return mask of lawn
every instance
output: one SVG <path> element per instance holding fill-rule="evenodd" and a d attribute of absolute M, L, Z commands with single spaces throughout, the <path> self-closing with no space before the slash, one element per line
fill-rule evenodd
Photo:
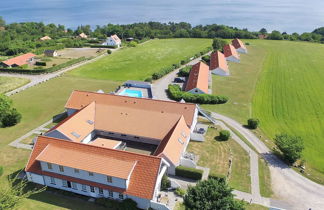
<path fill-rule="evenodd" d="M 218 175 L 226 176 L 229 170 L 229 159 L 232 158 L 232 165 L 231 174 L 229 180 L 229 185 L 234 188 L 238 190 L 246 192 L 250 192 L 251 182 L 250 175 L 249 156 L 235 141 L 231 139 L 227 141 L 219 141 L 215 140 L 215 136 L 219 136 L 220 127 L 216 126 L 215 128 L 209 128 L 205 138 L 205 142 L 195 142 L 191 141 L 188 147 L 188 151 L 200 156 L 199 157 L 198 165 L 210 168 L 210 173 Z"/>
<path fill-rule="evenodd" d="M 260 158 L 259 161 L 259 178 L 260 190 L 261 196 L 266 197 L 270 197 L 274 194 L 273 193 L 271 189 L 271 181 L 270 170 L 268 166 L 267 167 L 267 162 L 263 159 Z"/>
<path fill-rule="evenodd" d="M 23 78 L 9 77 L 0 77 L 0 94 L 3 93 L 5 93 L 15 89 L 24 85 L 30 82 L 30 80 L 28 79 Z"/>
<path fill-rule="evenodd" d="M 130 80 L 144 80 L 155 72 L 159 71 L 162 67 L 167 67 L 175 63 L 179 63 L 182 59 L 190 57 L 212 45 L 210 44 L 213 42 L 209 39 L 163 39 L 161 40 L 155 39 L 139 45 L 133 48 L 127 48 L 117 51 L 112 54 L 97 61 L 81 67 L 69 73 L 76 76 L 98 79 L 104 79 L 121 81 Z"/>
<path fill-rule="evenodd" d="M 300 136 L 304 138 L 306 148 L 302 156 L 306 161 L 306 172 L 311 179 L 324 184 L 324 141 L 321 140 L 324 138 L 324 89 L 323 81 L 324 77 L 323 65 L 324 67 L 324 45 L 305 42 L 277 41 L 260 40 L 249 40 L 250 46 L 248 46 L 249 53 L 246 55 L 241 55 L 241 63 L 229 63 L 231 76 L 225 77 L 213 76 L 213 93 L 229 96 L 230 100 L 226 104 L 220 105 L 204 105 L 203 108 L 224 114 L 233 118 L 244 124 L 248 118 L 252 116 L 260 119 L 261 123 L 261 132 L 255 132 L 265 140 L 267 145 L 273 146 L 272 140 L 276 134 L 283 132 Z"/>
<path fill-rule="evenodd" d="M 257 85 L 253 100 L 253 115 L 261 120 L 261 129 L 268 137 L 272 138 L 277 134 L 284 132 L 289 134 L 301 136 L 304 139 L 305 149 L 303 153 L 303 157 L 306 161 L 306 172 L 315 180 L 324 184 L 324 128 L 324 84 L 323 86 L 324 73 L 323 69 L 324 63 L 324 45 L 300 42 L 276 41 L 257 41 L 254 43 L 267 50 L 267 54 L 263 66 L 263 70 Z"/>

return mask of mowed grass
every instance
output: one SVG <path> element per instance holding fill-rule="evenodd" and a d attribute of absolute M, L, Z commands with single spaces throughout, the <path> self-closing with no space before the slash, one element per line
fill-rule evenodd
<path fill-rule="evenodd" d="M 0 94 L 3 93 L 5 93 L 20 87 L 30 82 L 30 80 L 28 79 L 23 78 L 9 77 L 0 77 Z"/>
<path fill-rule="evenodd" d="M 268 137 L 273 138 L 277 134 L 282 133 L 286 133 L 300 136 L 304 139 L 305 149 L 303 153 L 303 157 L 306 161 L 306 168 L 311 177 L 319 182 L 324 183 L 324 87 L 323 83 L 324 77 L 324 45 L 318 44 L 300 42 L 278 41 L 252 41 L 257 45 L 265 49 L 267 53 L 263 66 L 263 70 L 257 85 L 253 100 L 253 115 L 261 120 L 261 129 Z"/>
<path fill-rule="evenodd" d="M 225 104 L 217 105 L 203 105 L 202 107 L 211 111 L 218 112 L 230 117 L 234 118 L 240 122 L 245 123 L 247 119 L 251 116 L 252 112 L 252 99 L 256 83 L 259 75 L 262 70 L 262 66 L 266 55 L 266 51 L 264 47 L 254 43 L 249 40 L 247 42 L 252 43 L 248 48 L 248 54 L 240 54 L 241 62 L 239 63 L 228 62 L 230 71 L 230 76 L 226 77 L 222 77 L 217 75 L 213 75 L 213 84 L 212 86 L 213 90 L 213 94 L 220 95 L 224 95 L 229 97 L 229 101 Z"/>
<path fill-rule="evenodd" d="M 182 59 L 189 58 L 210 46 L 212 42 L 211 39 L 160 39 L 162 40 L 155 39 L 141 44 L 136 47 L 122 49 L 97 61 L 81 67 L 69 73 L 73 74 L 71 75 L 96 79 L 104 79 L 121 81 L 130 80 L 143 80 L 152 75 L 152 73 L 159 71 L 162 67 L 168 67 L 175 63 L 179 63 Z"/>
<path fill-rule="evenodd" d="M 215 140 L 215 136 L 219 136 L 219 131 L 222 129 L 218 126 L 214 128 L 210 127 L 205 137 L 205 142 L 198 142 L 190 141 L 187 151 L 199 155 L 198 165 L 201 166 L 210 168 L 210 173 L 217 175 L 227 176 L 229 169 L 229 160 L 232 159 L 232 163 L 231 174 L 229 180 L 229 185 L 234 188 L 241 191 L 247 192 L 251 192 L 251 182 L 250 175 L 249 157 L 247 153 L 243 149 L 243 148 L 232 139 L 225 141 L 219 141 Z"/>

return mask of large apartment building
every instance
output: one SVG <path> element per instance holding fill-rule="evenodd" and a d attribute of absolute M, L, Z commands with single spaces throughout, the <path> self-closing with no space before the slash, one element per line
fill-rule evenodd
<path fill-rule="evenodd" d="M 145 209 L 158 206 L 157 197 L 159 193 L 162 176 L 166 173 L 174 174 L 177 166 L 187 164 L 189 160 L 184 157 L 185 152 L 190 139 L 190 135 L 196 124 L 198 111 L 195 104 L 180 103 L 99 93 L 79 91 L 74 91 L 67 102 L 65 107 L 68 114 L 67 118 L 42 136 L 38 137 L 26 167 L 26 171 L 28 180 L 36 183 L 93 197 L 105 197 L 115 199 L 123 199 L 130 198 L 137 202 L 139 208 Z"/>

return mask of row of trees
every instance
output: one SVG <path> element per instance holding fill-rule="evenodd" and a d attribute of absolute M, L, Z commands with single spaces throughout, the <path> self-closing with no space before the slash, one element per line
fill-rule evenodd
<path fill-rule="evenodd" d="M 322 28 L 315 29 L 314 31 L 310 33 L 306 32 L 301 34 L 295 33 L 289 34 L 285 32 L 282 32 L 275 30 L 270 33 L 269 34 L 265 28 L 263 28 L 258 32 L 261 34 L 266 35 L 266 38 L 272 40 L 283 40 L 298 41 L 302 41 L 317 42 L 324 43 L 324 27 L 320 27 Z"/>

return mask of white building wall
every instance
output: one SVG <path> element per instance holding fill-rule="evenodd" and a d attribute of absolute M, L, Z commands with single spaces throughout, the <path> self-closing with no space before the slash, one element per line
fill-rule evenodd
<path fill-rule="evenodd" d="M 44 178 L 43 180 L 43 176 L 39 175 L 34 173 L 26 172 L 27 177 L 28 181 L 29 181 L 39 184 L 44 185 L 45 183 Z"/>
<path fill-rule="evenodd" d="M 247 49 L 242 48 L 238 48 L 237 50 L 236 48 L 237 52 L 245 54 L 247 53 Z"/>
<path fill-rule="evenodd" d="M 81 141 L 82 143 L 87 144 L 95 137 L 96 132 L 94 131 L 93 131 L 89 134 L 87 135 L 89 136 L 87 136 Z"/>
<path fill-rule="evenodd" d="M 191 134 L 193 132 L 196 126 L 198 119 L 198 109 L 196 104 L 195 113 L 194 114 L 192 123 L 190 128 Z"/>
<path fill-rule="evenodd" d="M 77 178 L 94 182 L 112 186 L 126 189 L 127 185 L 126 184 L 126 180 L 114 177 L 112 177 L 112 183 L 107 182 L 107 176 L 102 174 L 94 173 L 93 172 L 93 176 L 89 176 L 89 171 L 79 170 L 79 173 L 75 173 L 74 168 L 66 167 L 64 165 L 64 172 L 60 172 L 59 167 L 59 165 L 53 164 L 52 165 L 52 169 L 48 169 L 47 163 L 41 161 L 40 163 L 43 171 L 46 171 L 54 173 L 63 175 Z"/>
<path fill-rule="evenodd" d="M 227 59 L 225 60 L 229 61 L 239 63 L 240 61 L 241 60 L 233 56 L 230 56 L 225 58 Z"/>

